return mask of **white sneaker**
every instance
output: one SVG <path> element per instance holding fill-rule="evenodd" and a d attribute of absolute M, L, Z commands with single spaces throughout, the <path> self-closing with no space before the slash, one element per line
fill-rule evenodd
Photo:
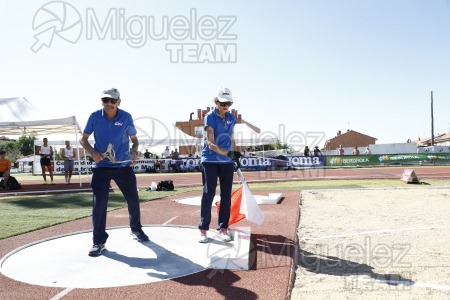
<path fill-rule="evenodd" d="M 232 239 L 230 235 L 229 234 L 227 229 L 224 229 L 222 228 L 219 235 L 222 240 L 222 241 L 227 242 L 233 241 L 232 240 Z"/>
<path fill-rule="evenodd" d="M 201 235 L 199 239 L 198 240 L 199 243 L 208 243 L 207 232 L 206 230 L 200 230 Z"/>
<path fill-rule="evenodd" d="M 208 243 L 209 240 L 208 239 L 206 235 L 201 235 L 199 239 L 198 240 L 199 243 Z"/>

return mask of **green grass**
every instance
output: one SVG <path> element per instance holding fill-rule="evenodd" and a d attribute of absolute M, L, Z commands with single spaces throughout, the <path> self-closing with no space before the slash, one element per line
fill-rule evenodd
<path fill-rule="evenodd" d="M 1 213 L 0 224 L 0 239 L 2 239 L 77 219 L 91 216 L 92 204 L 92 193 L 75 193 L 73 194 L 60 194 L 44 195 L 0 197 L 0 209 Z M 340 189 L 369 188 L 399 188 L 403 187 L 415 188 L 440 187 L 450 187 L 450 179 L 442 180 L 438 179 L 426 180 L 426 184 L 418 185 L 406 184 L 397 179 L 381 179 L 379 180 L 320 180 L 256 183 L 249 184 L 250 188 L 256 190 L 267 190 L 272 191 L 295 190 Z M 201 187 L 193 188 L 180 188 L 174 191 L 168 192 L 163 192 L 139 191 L 141 202 L 145 202 L 191 191 L 197 191 L 201 194 Z M 117 192 L 111 192 L 108 208 L 109 211 L 121 208 L 126 207 L 126 204 L 121 193 Z M 241 185 L 234 185 L 232 189 L 237 189 Z"/>
<path fill-rule="evenodd" d="M 2 239 L 47 227 L 85 217 L 91 216 L 92 208 L 92 193 L 76 193 L 72 194 L 63 194 L 23 196 L 0 197 L 0 209 L 1 213 L 0 224 L 0 239 Z M 188 191 L 193 189 L 180 189 L 175 191 L 154 192 L 140 191 L 140 196 L 141 202 L 151 201 L 173 195 Z M 120 192 L 111 192 L 109 200 L 108 211 L 126 207 L 126 202 Z"/>

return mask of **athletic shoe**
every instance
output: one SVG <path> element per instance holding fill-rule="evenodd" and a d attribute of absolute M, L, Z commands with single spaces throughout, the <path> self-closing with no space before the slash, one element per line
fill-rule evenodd
<path fill-rule="evenodd" d="M 53 186 L 55 184 L 52 180 L 51 183 Z"/>
<path fill-rule="evenodd" d="M 209 240 L 208 240 L 207 236 L 202 234 L 198 240 L 199 243 L 208 243 Z"/>
<path fill-rule="evenodd" d="M 220 233 L 219 235 L 222 240 L 222 241 L 227 242 L 228 242 L 232 241 L 232 239 L 228 232 L 228 230 L 224 228 L 221 228 Z"/>
<path fill-rule="evenodd" d="M 47 181 L 45 181 L 44 180 L 43 185 L 47 185 Z"/>
<path fill-rule="evenodd" d="M 142 229 L 138 231 L 132 231 L 131 234 L 132 236 L 136 237 L 138 241 L 142 242 L 149 241 L 149 237 L 142 231 Z"/>
<path fill-rule="evenodd" d="M 106 244 L 94 244 L 90 250 L 89 252 L 89 256 L 94 257 L 100 256 L 103 251 L 106 250 L 105 245 Z"/>

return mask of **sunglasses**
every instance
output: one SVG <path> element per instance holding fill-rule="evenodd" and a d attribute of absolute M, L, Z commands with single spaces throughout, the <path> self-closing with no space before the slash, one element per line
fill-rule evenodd
<path fill-rule="evenodd" d="M 109 102 L 113 103 L 111 104 L 115 104 L 117 103 L 119 99 L 109 98 L 103 98 L 101 99 L 104 104 L 108 103 Z"/>
<path fill-rule="evenodd" d="M 228 106 L 232 106 L 232 102 L 219 102 L 219 105 L 222 107 Z"/>

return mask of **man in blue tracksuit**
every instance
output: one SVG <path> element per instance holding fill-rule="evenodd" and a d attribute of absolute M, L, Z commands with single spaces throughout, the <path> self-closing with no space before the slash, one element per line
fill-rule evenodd
<path fill-rule="evenodd" d="M 93 158 L 93 174 L 91 184 L 93 195 L 93 245 L 89 252 L 89 256 L 99 256 L 105 249 L 105 244 L 108 237 L 106 230 L 106 221 L 110 182 L 114 180 L 127 201 L 129 214 L 131 233 L 135 238 L 142 242 L 149 240 L 148 236 L 143 232 L 140 217 L 139 195 L 138 195 L 136 177 L 131 166 L 135 164 L 138 158 L 138 140 L 136 136 L 137 132 L 132 117 L 129 113 L 118 108 L 121 102 L 119 90 L 114 88 L 103 91 L 101 97 L 103 109 L 93 112 L 88 119 L 81 141 L 83 147 Z M 88 141 L 89 137 L 93 132 L 95 143 L 93 148 Z M 129 143 L 130 139 L 132 143 L 131 151 Z"/>
<path fill-rule="evenodd" d="M 236 121 L 235 115 L 228 111 L 233 102 L 233 98 L 231 92 L 228 88 L 220 88 L 214 100 L 216 107 L 204 116 L 205 140 L 202 152 L 201 163 L 203 187 L 203 191 L 201 203 L 200 221 L 198 227 L 200 231 L 200 236 L 199 243 L 208 243 L 207 233 L 211 220 L 211 207 L 215 195 L 217 184 L 217 179 L 220 178 L 220 208 L 217 228 L 220 232 L 220 236 L 224 242 L 232 241 L 228 231 L 228 225 L 230 216 L 231 196 L 235 162 L 239 164 L 239 160 L 241 153 L 237 151 L 232 151 L 235 147 L 233 132 Z"/>

